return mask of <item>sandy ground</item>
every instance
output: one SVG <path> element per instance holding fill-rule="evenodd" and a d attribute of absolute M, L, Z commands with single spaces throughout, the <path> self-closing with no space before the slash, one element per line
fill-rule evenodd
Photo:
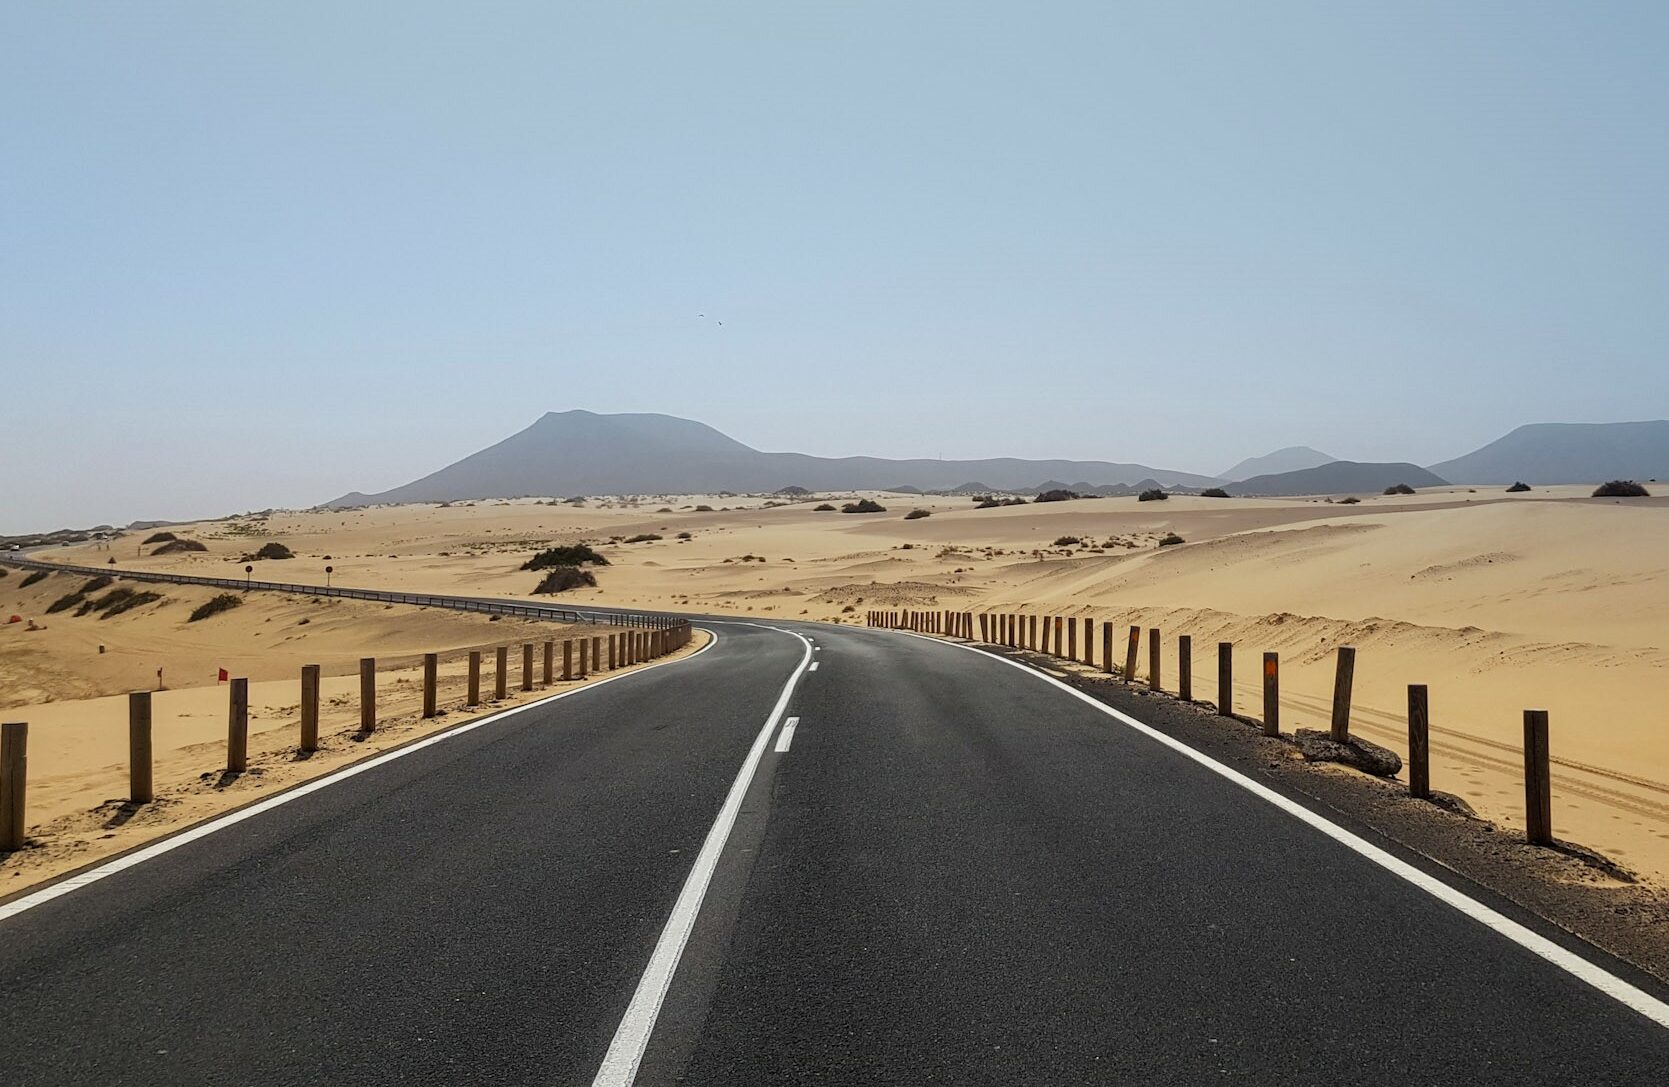
<path fill-rule="evenodd" d="M 1192 635 L 1197 697 L 1214 697 L 1216 642 L 1236 642 L 1241 710 L 1260 705 L 1254 664 L 1266 649 L 1282 653 L 1284 728 L 1325 727 L 1336 646 L 1358 647 L 1354 728 L 1368 738 L 1404 752 L 1407 683 L 1430 685 L 1435 788 L 1459 795 L 1492 820 L 1520 825 L 1522 710 L 1551 710 L 1556 835 L 1595 848 L 1653 881 L 1669 881 L 1669 733 L 1661 720 L 1669 685 L 1669 499 L 1594 501 L 1585 488 L 1563 487 L 1510 496 L 1497 489 L 1447 488 L 1347 505 L 1316 499 L 1099 499 L 976 510 L 969 499 L 880 494 L 886 513 L 861 515 L 814 511 L 829 495 L 787 502 L 762 496 L 659 496 L 571 505 L 526 500 L 268 515 L 174 529 L 208 544 L 208 553 L 141 558 L 134 538 L 53 552 L 65 560 L 221 575 L 242 571 L 241 556 L 269 538 L 287 543 L 298 558 L 257 564 L 255 577 L 321 583 L 330 564 L 340 585 L 525 596 L 538 577 L 517 567 L 537 547 L 588 539 L 610 558 L 597 587 L 559 598 L 581 602 L 860 622 L 867 607 L 1029 609 L 1163 629 L 1167 686 L 1175 675 L 1175 634 Z M 1173 531 L 1187 542 L 1160 549 L 1158 539 Z M 625 544 L 639 533 L 662 539 Z M 917 507 L 931 516 L 904 520 Z"/>
<path fill-rule="evenodd" d="M 163 592 L 164 599 L 106 619 L 68 609 L 47 616 L 45 606 L 87 583 L 85 577 L 56 574 L 25 588 L 17 569 L 0 580 L 0 622 L 17 613 L 25 621 L 0 625 L 0 717 L 29 722 L 28 849 L 0 858 L 0 895 L 8 893 L 471 717 L 572 689 L 583 681 L 542 685 L 543 641 L 555 640 L 555 675 L 561 676 L 562 640 L 618 633 L 617 627 L 557 624 L 290 594 L 251 593 L 241 606 L 195 623 L 186 621 L 190 611 L 217 591 L 183 586 L 143 586 Z M 128 805 L 128 691 L 152 690 L 154 804 Z M 249 771 L 225 774 L 229 688 L 216 680 L 220 668 L 249 680 Z M 321 665 L 321 750 L 305 757 L 298 754 L 301 665 Z M 468 652 L 483 649 L 483 697 L 494 694 L 496 646 L 509 645 L 508 695 L 476 711 L 466 711 Z M 378 659 L 378 729 L 360 733 L 358 661 L 364 655 Z M 440 653 L 437 718 L 421 719 L 421 656 Z M 522 644 L 535 644 L 534 691 L 521 692 Z M 162 667 L 164 689 L 158 689 L 156 669 Z"/>

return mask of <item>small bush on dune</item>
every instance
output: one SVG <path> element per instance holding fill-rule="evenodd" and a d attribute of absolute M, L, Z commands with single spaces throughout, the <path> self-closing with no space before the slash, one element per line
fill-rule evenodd
<path fill-rule="evenodd" d="M 1414 488 L 1404 483 L 1400 483 L 1386 487 L 1382 494 L 1387 496 L 1398 495 L 1412 495 L 1416 493 Z"/>
<path fill-rule="evenodd" d="M 142 545 L 147 545 L 164 543 L 176 540 L 178 537 L 172 532 L 163 531 L 154 533 L 142 541 Z"/>
<path fill-rule="evenodd" d="M 1505 489 L 1507 493 L 1521 493 L 1530 491 L 1531 487 L 1526 483 L 1519 481 Z"/>
<path fill-rule="evenodd" d="M 829 503 L 822 503 L 813 508 L 813 512 L 833 512 L 837 509 L 835 506 Z"/>
<path fill-rule="evenodd" d="M 1055 539 L 1053 546 L 1062 547 L 1078 545 L 1082 543 L 1081 537 L 1068 535 L 1064 535 Z"/>
<path fill-rule="evenodd" d="M 1037 503 L 1076 500 L 1084 496 L 1066 489 L 1052 489 L 1038 494 L 1033 501 Z"/>
<path fill-rule="evenodd" d="M 1200 496 L 1210 498 L 1227 498 L 1232 497 L 1222 488 L 1213 487 L 1202 491 Z"/>
<path fill-rule="evenodd" d="M 79 591 L 82 595 L 89 595 L 103 590 L 113 584 L 113 578 L 106 575 L 99 575 L 89 580 Z"/>
<path fill-rule="evenodd" d="M 682 541 L 691 539 L 693 534 L 687 531 L 679 532 L 676 538 Z"/>
<path fill-rule="evenodd" d="M 931 516 L 931 511 L 924 509 L 918 508 L 912 510 L 904 516 L 904 519 L 909 520 L 925 518 Z"/>
<path fill-rule="evenodd" d="M 703 504 L 694 507 L 694 512 L 714 512 L 714 506 Z"/>
<path fill-rule="evenodd" d="M 188 622 L 195 622 L 232 609 L 242 605 L 244 599 L 240 595 L 229 593 L 223 593 L 217 595 L 199 606 L 191 612 L 188 618 Z"/>
<path fill-rule="evenodd" d="M 627 538 L 623 542 L 628 544 L 659 541 L 663 539 L 662 535 L 651 533 L 644 533 Z"/>
<path fill-rule="evenodd" d="M 0 580 L 8 576 L 10 571 L 3 567 L 0 567 Z"/>
<path fill-rule="evenodd" d="M 76 606 L 85 600 L 84 594 L 79 590 L 60 597 L 45 608 L 46 614 L 55 614 Z"/>
<path fill-rule="evenodd" d="M 595 575 L 576 566 L 560 565 L 551 569 L 532 592 L 536 594 L 552 594 L 583 587 L 594 587 L 598 584 Z"/>
<path fill-rule="evenodd" d="M 1158 500 L 1168 500 L 1169 496 L 1164 490 L 1157 488 L 1151 488 L 1141 492 L 1138 497 L 1138 500 L 1144 502 Z"/>
<path fill-rule="evenodd" d="M 163 555 L 188 552 L 206 552 L 208 549 L 206 545 L 198 541 L 178 537 L 163 544 L 151 553 L 155 555 Z"/>
<path fill-rule="evenodd" d="M 78 616 L 89 610 L 99 611 L 101 619 L 107 619 L 137 607 L 164 599 L 160 593 L 147 591 L 143 592 L 124 587 L 114 589 L 97 601 L 90 601 L 77 612 Z"/>
<path fill-rule="evenodd" d="M 996 508 L 1002 504 L 994 498 L 986 498 L 977 502 L 976 509 L 981 509 Z"/>
<path fill-rule="evenodd" d="M 886 512 L 886 508 L 871 499 L 862 499 L 842 506 L 840 512 L 849 514 L 872 513 Z"/>
<path fill-rule="evenodd" d="M 248 562 L 259 560 L 278 560 L 291 559 L 295 557 L 292 551 L 286 545 L 272 540 L 253 553 L 245 555 L 240 561 Z"/>
<path fill-rule="evenodd" d="M 1170 533 L 1159 540 L 1158 545 L 1160 547 L 1172 546 L 1185 543 L 1185 539 L 1174 533 Z"/>
<path fill-rule="evenodd" d="M 1359 503 L 1360 499 L 1354 496 L 1349 496 L 1338 500 L 1338 504 L 1343 504 L 1350 505 Z"/>
<path fill-rule="evenodd" d="M 1613 480 L 1603 484 L 1594 491 L 1592 497 L 1650 497 L 1649 492 L 1643 485 L 1631 480 Z"/>
<path fill-rule="evenodd" d="M 38 570 L 25 577 L 20 583 L 19 588 L 26 588 L 35 584 L 45 579 L 48 575 L 49 571 L 40 571 Z"/>
<path fill-rule="evenodd" d="M 551 548 L 538 553 L 522 565 L 522 570 L 537 570 L 561 566 L 575 567 L 586 564 L 605 566 L 610 562 L 585 543 Z"/>

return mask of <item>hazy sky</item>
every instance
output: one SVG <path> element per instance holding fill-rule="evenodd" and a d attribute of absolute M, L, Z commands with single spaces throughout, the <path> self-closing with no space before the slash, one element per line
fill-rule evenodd
<path fill-rule="evenodd" d="M 1669 140 L 1669 5 L 1578 2 L 881 3 L 101 4 L 14 0 L 0 12 L 0 422 L 0 532 L 302 504 L 403 483 L 525 426 L 545 410 L 659 411 L 703 420 L 758 448 L 830 455 L 1080 457 L 1210 472 L 1281 445 L 1311 444 L 1343 458 L 1439 461 L 1529 421 L 1657 418 L 1669 414 Z"/>

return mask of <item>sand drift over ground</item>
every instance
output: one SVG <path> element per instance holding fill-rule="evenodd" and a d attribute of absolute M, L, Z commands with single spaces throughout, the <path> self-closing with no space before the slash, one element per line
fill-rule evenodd
<path fill-rule="evenodd" d="M 1546 707 L 1553 718 L 1555 831 L 1657 881 L 1669 879 L 1669 741 L 1658 718 L 1668 692 L 1669 501 L 1601 501 L 1572 486 L 1516 494 L 1453 487 L 1344 505 L 1313 499 L 1104 498 L 977 510 L 969 499 L 875 494 L 885 513 L 855 514 L 816 510 L 827 498 L 837 507 L 851 495 L 797 499 L 668 495 L 568 503 L 515 500 L 289 513 L 175 529 L 202 541 L 208 551 L 142 558 L 123 540 L 109 554 L 88 547 L 56 551 L 64 560 L 96 565 L 116 554 L 118 565 L 224 576 L 265 539 L 282 540 L 298 558 L 257 564 L 256 577 L 323 583 L 328 563 L 338 584 L 525 598 L 540 576 L 518 568 L 537 548 L 587 539 L 609 559 L 596 588 L 564 593 L 560 602 L 860 622 L 867 607 L 1037 610 L 1160 627 L 1166 635 L 1166 668 L 1174 676 L 1174 635 L 1191 633 L 1201 676 L 1216 640 L 1235 641 L 1249 682 L 1256 653 L 1276 649 L 1283 655 L 1283 727 L 1325 727 L 1335 646 L 1357 645 L 1356 729 L 1402 752 L 1406 684 L 1431 686 L 1434 788 L 1457 794 L 1489 819 L 1521 825 L 1521 710 Z M 1248 681 L 1237 698 L 1251 707 L 1257 695 Z M 1187 542 L 1157 546 L 1171 532 Z"/>

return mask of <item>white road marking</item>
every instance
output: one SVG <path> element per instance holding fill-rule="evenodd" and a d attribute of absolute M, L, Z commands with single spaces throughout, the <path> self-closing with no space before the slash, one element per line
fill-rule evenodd
<path fill-rule="evenodd" d="M 788 718 L 781 729 L 777 743 L 774 749 L 776 753 L 783 753 L 789 751 L 796 727 L 801 718 L 794 716 Z"/>
<path fill-rule="evenodd" d="M 1292 800 L 1158 730 L 1062 682 L 1018 662 L 971 646 L 924 637 L 926 641 L 974 652 L 1050 684 L 1146 736 L 1174 750 L 1329 837 L 1349 849 L 1608 996 L 1633 1009 L 1660 1026 L 1669 1029 L 1669 1004 L 1467 895 Z M 912 637 L 923 637 L 912 632 L 900 632 Z"/>
<path fill-rule="evenodd" d="M 0 922 L 102 879 L 155 858 L 214 833 L 392 761 L 523 712 L 661 667 L 691 660 L 718 643 L 717 633 L 708 629 L 710 641 L 694 654 L 674 660 L 664 660 L 632 671 L 589 682 L 583 686 L 476 719 L 326 775 L 153 844 L 0 905 Z"/>
<path fill-rule="evenodd" d="M 769 628 L 799 639 L 806 646 L 801 662 L 787 680 L 772 711 L 756 737 L 740 769 L 676 901 L 593 1082 L 593 1087 L 630 1087 L 635 1077 L 672 979 L 723 849 L 767 744 L 781 719 L 798 680 L 814 667 L 810 642 L 799 634 L 779 628 Z"/>
<path fill-rule="evenodd" d="M 819 662 L 814 661 L 810 666 L 808 670 L 811 671 L 817 671 Z"/>

